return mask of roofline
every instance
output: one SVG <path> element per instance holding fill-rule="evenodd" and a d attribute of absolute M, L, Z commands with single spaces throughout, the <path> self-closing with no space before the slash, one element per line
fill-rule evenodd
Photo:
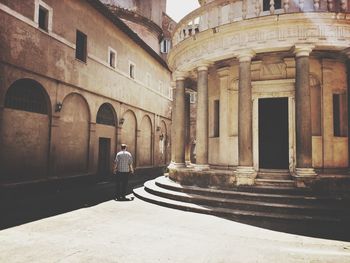
<path fill-rule="evenodd" d="M 123 32 L 129 37 L 137 44 L 154 58 L 158 62 L 166 69 L 170 72 L 171 72 L 166 62 L 150 47 L 132 30 L 120 19 L 115 15 L 102 3 L 98 0 L 85 0 L 93 7 L 105 17 L 108 19 Z"/>

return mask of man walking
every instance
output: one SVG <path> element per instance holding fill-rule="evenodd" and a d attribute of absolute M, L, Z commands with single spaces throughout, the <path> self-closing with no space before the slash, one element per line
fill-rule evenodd
<path fill-rule="evenodd" d="M 125 197 L 127 189 L 129 175 L 134 173 L 133 164 L 133 159 L 131 154 L 125 149 L 127 149 L 127 145 L 125 144 L 121 144 L 121 151 L 116 154 L 114 170 L 115 177 L 116 183 L 116 199 L 121 200 L 126 200 L 126 197 Z"/>

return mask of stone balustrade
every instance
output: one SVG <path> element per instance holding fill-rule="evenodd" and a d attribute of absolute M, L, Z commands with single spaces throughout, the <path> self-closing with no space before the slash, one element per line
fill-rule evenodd
<path fill-rule="evenodd" d="M 219 26 L 235 22 L 257 17 L 275 15 L 290 13 L 317 12 L 325 12 L 348 13 L 350 9 L 346 0 L 270 0 L 216 0 L 203 5 L 189 14 L 180 21 L 174 31 L 173 38 L 173 46 L 190 37 L 193 37 L 197 34 L 206 30 L 211 29 L 215 32 Z"/>

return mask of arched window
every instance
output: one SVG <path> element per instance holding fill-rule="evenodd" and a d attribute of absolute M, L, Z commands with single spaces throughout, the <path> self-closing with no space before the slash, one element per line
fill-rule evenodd
<path fill-rule="evenodd" d="M 6 95 L 5 102 L 5 107 L 8 108 L 37 113 L 42 114 L 48 114 L 48 107 L 43 88 L 39 83 L 33 80 L 27 79 L 21 79 L 14 82 L 8 90 Z"/>
<path fill-rule="evenodd" d="M 103 104 L 99 109 L 97 114 L 97 118 L 96 122 L 99 124 L 102 124 L 111 126 L 115 126 L 116 123 L 115 118 L 113 111 L 113 110 L 110 105 L 106 104 Z"/>

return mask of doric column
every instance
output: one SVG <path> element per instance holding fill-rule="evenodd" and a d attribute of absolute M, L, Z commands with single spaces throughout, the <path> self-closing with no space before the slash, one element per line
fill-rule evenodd
<path fill-rule="evenodd" d="M 208 68 L 209 64 L 202 64 L 197 69 L 198 73 L 197 88 L 197 110 L 196 133 L 196 169 L 200 170 L 209 168 L 208 161 Z"/>
<path fill-rule="evenodd" d="M 237 168 L 237 185 L 241 185 L 244 184 L 249 185 L 253 184 L 257 173 L 256 172 L 253 167 L 253 160 L 252 137 L 252 100 L 251 77 L 251 60 L 255 53 L 249 49 L 238 54 L 239 66 L 239 101 L 238 132 L 238 139 L 239 165 Z"/>
<path fill-rule="evenodd" d="M 220 95 L 219 102 L 220 100 L 219 114 L 220 118 L 219 123 L 219 135 L 220 135 L 219 139 L 220 159 L 220 163 L 224 165 L 228 165 L 230 161 L 229 159 L 230 155 L 227 152 L 228 139 L 229 123 L 233 121 L 233 118 L 230 118 L 232 113 L 229 112 L 229 85 L 228 81 L 229 77 L 229 67 L 224 67 L 217 70 L 217 73 L 219 77 L 219 83 Z"/>
<path fill-rule="evenodd" d="M 294 51 L 296 58 L 296 85 L 295 89 L 296 117 L 296 173 L 297 183 L 300 187 L 305 185 L 302 178 L 317 176 L 312 166 L 312 146 L 311 113 L 310 91 L 309 82 L 309 55 L 311 52 L 313 47 L 309 45 L 296 45 Z"/>
<path fill-rule="evenodd" d="M 184 86 L 185 78 L 184 74 L 175 73 L 176 84 L 175 93 L 173 106 L 174 106 L 172 114 L 172 148 L 173 146 L 172 152 L 173 156 L 172 157 L 172 164 L 170 165 L 172 168 L 181 167 L 185 167 L 185 147 L 186 143 L 185 132 L 185 84 Z"/>

